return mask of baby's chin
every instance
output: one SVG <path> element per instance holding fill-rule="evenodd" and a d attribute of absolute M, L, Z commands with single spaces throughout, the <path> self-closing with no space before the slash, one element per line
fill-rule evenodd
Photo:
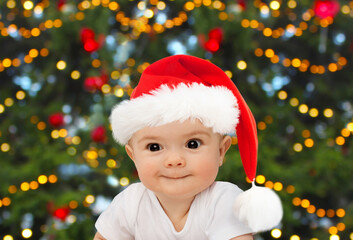
<path fill-rule="evenodd" d="M 195 196 L 203 191 L 213 184 L 214 180 L 205 181 L 201 183 L 197 183 L 192 177 L 188 176 L 187 177 L 179 178 L 178 179 L 166 178 L 163 180 L 165 184 L 160 184 L 160 185 L 157 189 L 155 186 L 151 186 L 151 188 L 147 187 L 157 195 L 163 196 L 175 199 L 187 199 L 194 198 Z"/>

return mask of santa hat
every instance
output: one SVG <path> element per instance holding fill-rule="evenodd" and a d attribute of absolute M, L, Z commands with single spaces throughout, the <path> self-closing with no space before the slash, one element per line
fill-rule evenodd
<path fill-rule="evenodd" d="M 207 127 L 212 128 L 214 132 L 222 134 L 236 134 L 238 139 L 238 146 L 245 173 L 253 183 L 256 175 L 258 139 L 255 120 L 247 104 L 230 78 L 219 68 L 210 62 L 196 57 L 185 55 L 176 55 L 159 60 L 147 67 L 141 77 L 138 85 L 132 93 L 130 100 L 126 100 L 114 107 L 110 119 L 115 140 L 124 146 L 134 133 L 147 126 L 158 126 L 175 121 L 183 121 L 190 118 L 197 118 Z M 242 193 L 236 200 L 234 206 L 234 212 L 239 219 L 246 222 L 254 232 L 262 231 L 270 229 L 279 223 L 282 217 L 282 207 L 279 198 L 272 190 L 262 187 L 257 187 L 254 183 L 251 189 Z"/>

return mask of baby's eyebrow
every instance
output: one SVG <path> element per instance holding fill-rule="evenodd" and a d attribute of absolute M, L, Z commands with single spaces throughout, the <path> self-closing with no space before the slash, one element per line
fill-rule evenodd
<path fill-rule="evenodd" d="M 201 130 L 197 130 L 190 132 L 184 135 L 186 137 L 188 137 L 196 135 L 207 135 L 205 136 L 209 137 L 211 136 L 209 132 Z"/>
<path fill-rule="evenodd" d="M 148 136 L 144 136 L 136 142 L 138 143 L 138 144 L 145 141 L 157 141 L 161 139 L 157 136 L 152 136 L 146 135 Z"/>

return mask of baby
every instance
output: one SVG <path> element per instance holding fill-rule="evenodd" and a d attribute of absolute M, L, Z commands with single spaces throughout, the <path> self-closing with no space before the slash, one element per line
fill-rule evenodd
<path fill-rule="evenodd" d="M 132 184 L 116 196 L 109 207 L 102 213 L 96 223 L 97 233 L 93 239 L 122 240 L 227 240 L 231 239 L 248 240 L 253 239 L 252 235 L 257 229 L 268 228 L 267 226 L 254 227 L 254 222 L 246 216 L 249 208 L 245 206 L 248 198 L 241 197 L 245 194 L 234 184 L 225 182 L 215 182 L 218 171 L 231 144 L 231 138 L 225 134 L 237 133 L 239 148 L 245 171 L 251 181 L 255 178 L 257 155 L 257 138 L 255 121 L 249 109 L 234 84 L 220 68 L 205 60 L 185 55 L 177 55 L 165 58 L 150 65 L 143 73 L 139 83 L 132 94 L 131 99 L 124 101 L 113 109 L 111 119 L 114 138 L 121 144 L 125 145 L 126 152 L 135 164 L 141 182 Z M 235 210 L 233 205 L 237 199 Z M 256 226 L 260 221 L 255 221 Z"/>

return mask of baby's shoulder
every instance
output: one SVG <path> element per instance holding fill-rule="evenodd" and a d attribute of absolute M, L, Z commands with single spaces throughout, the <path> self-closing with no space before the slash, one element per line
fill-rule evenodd
<path fill-rule="evenodd" d="M 234 184 L 229 182 L 217 181 L 216 180 L 208 189 L 208 195 L 215 196 L 219 196 L 230 195 L 234 197 L 238 195 L 243 192 L 238 186 Z"/>
<path fill-rule="evenodd" d="M 238 186 L 232 183 L 226 182 L 216 181 L 208 188 L 199 194 L 198 199 L 199 204 L 207 209 L 213 209 L 217 206 L 224 206 L 225 202 L 227 205 L 231 202 L 234 202 L 238 195 L 243 192 Z"/>
<path fill-rule="evenodd" d="M 136 182 L 138 183 L 133 183 L 131 184 L 122 191 L 121 194 L 130 195 L 142 195 L 144 192 L 145 194 L 146 188 L 141 182 Z"/>
<path fill-rule="evenodd" d="M 129 185 L 119 193 L 117 194 L 115 198 L 128 198 L 133 197 L 136 199 L 137 199 L 143 195 L 147 190 L 145 186 L 140 182 L 136 182 L 138 183 L 133 183 Z"/>
<path fill-rule="evenodd" d="M 141 199 L 146 192 L 146 187 L 141 183 L 133 183 L 127 187 L 115 196 L 111 204 L 114 208 L 120 208 L 125 209 L 134 208 L 138 205 L 141 200 Z"/>
<path fill-rule="evenodd" d="M 136 219 L 141 201 L 146 194 L 146 190 L 145 186 L 141 183 L 133 183 L 128 186 L 122 191 L 115 196 L 109 207 L 108 211 L 115 213 L 117 218 L 122 219 L 121 221 L 127 222 L 129 226 L 132 226 Z"/>

